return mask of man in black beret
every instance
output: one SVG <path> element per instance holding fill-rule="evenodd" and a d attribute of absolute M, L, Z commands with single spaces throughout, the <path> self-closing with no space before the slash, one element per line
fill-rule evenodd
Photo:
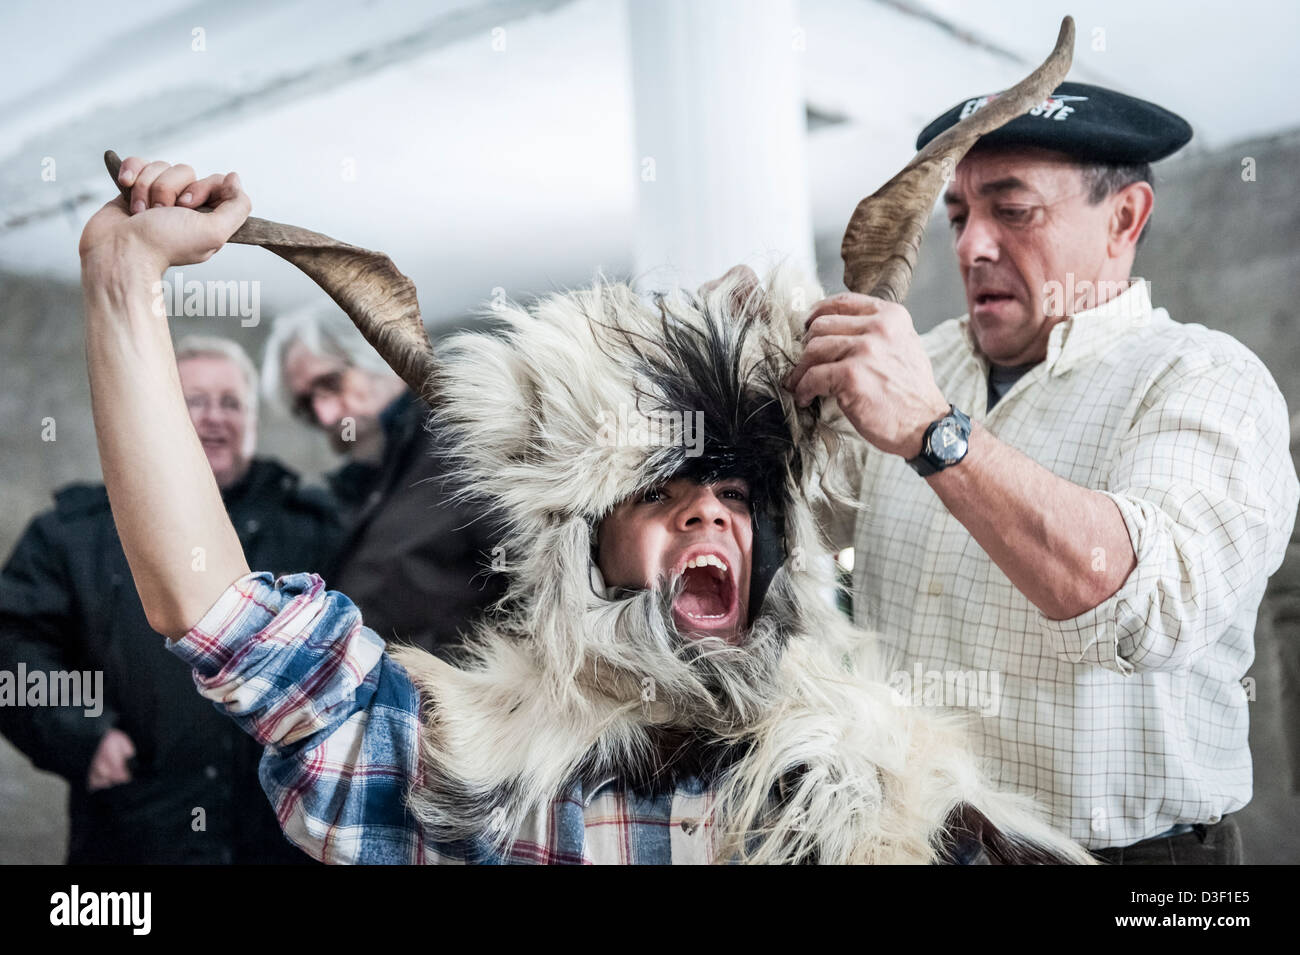
<path fill-rule="evenodd" d="M 801 404 L 828 395 L 864 441 L 850 443 L 846 473 L 865 509 L 827 512 L 827 529 L 836 547 L 854 545 L 854 612 L 878 631 L 896 666 L 895 685 L 909 702 L 980 707 L 974 737 L 1002 784 L 1044 800 L 1055 825 L 1108 861 L 1120 863 L 1233 863 L 1243 859 L 1233 813 L 1252 797 L 1247 700 L 1240 683 L 1252 661 L 1255 618 L 1267 579 L 1282 562 L 1300 494 L 1289 452 L 1286 404 L 1261 360 L 1227 334 L 1176 321 L 1151 303 L 1148 283 L 1131 275 L 1135 251 L 1154 209 L 1151 163 L 1172 154 L 1192 137 L 1186 121 L 1153 104 L 1100 87 L 1065 82 L 1042 104 L 983 137 L 954 169 L 944 197 L 969 311 L 918 337 L 905 307 L 853 292 L 832 296 L 811 310 L 805 355 L 787 383 Z M 966 98 L 926 127 L 917 148 L 994 99 L 995 94 Z"/>

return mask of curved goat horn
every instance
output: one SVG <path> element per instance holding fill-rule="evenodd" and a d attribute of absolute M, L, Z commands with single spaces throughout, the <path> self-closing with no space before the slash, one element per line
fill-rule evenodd
<path fill-rule="evenodd" d="M 432 404 L 436 397 L 435 362 L 433 349 L 420 315 L 415 286 L 385 254 L 346 244 L 319 233 L 250 216 L 228 241 L 263 247 L 293 264 L 315 281 L 348 315 L 367 340 L 414 392 Z M 122 160 L 110 149 L 104 157 L 108 171 L 129 203 L 131 189 L 116 182 Z"/>
<path fill-rule="evenodd" d="M 844 281 L 847 289 L 900 303 L 909 287 L 922 235 L 940 190 L 976 140 L 1040 104 L 1064 79 L 1072 60 L 1075 32 L 1073 18 L 1066 16 L 1062 22 L 1055 49 L 1031 75 L 931 141 L 902 170 L 876 192 L 859 203 L 846 228 L 841 251 L 845 266 Z"/>

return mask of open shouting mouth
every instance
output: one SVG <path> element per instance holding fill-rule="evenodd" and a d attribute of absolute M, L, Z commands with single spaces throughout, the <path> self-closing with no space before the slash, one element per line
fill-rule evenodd
<path fill-rule="evenodd" d="M 679 631 L 685 635 L 718 636 L 725 637 L 735 632 L 739 614 L 738 588 L 735 568 L 716 551 L 708 548 L 696 548 L 686 554 L 674 572 L 674 579 L 682 577 L 682 588 L 672 606 L 673 619 Z"/>

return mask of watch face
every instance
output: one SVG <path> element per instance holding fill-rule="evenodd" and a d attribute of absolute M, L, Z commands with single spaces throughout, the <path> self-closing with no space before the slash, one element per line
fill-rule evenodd
<path fill-rule="evenodd" d="M 930 442 L 930 449 L 932 454 L 941 461 L 948 462 L 959 460 L 964 456 L 967 448 L 967 439 L 963 436 L 961 428 L 956 420 L 948 418 L 937 427 L 932 434 Z"/>

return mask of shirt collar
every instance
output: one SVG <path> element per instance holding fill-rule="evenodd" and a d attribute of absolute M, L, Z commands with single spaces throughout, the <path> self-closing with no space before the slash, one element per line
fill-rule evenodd
<path fill-rule="evenodd" d="M 1050 333 L 1046 361 L 1051 376 L 1062 374 L 1110 348 L 1128 332 L 1145 325 L 1150 321 L 1152 312 L 1148 281 L 1135 277 L 1130 287 L 1120 294 L 1095 308 L 1076 313 L 1056 325 Z"/>
<path fill-rule="evenodd" d="M 1089 358 L 1107 350 L 1124 334 L 1149 323 L 1152 312 L 1148 281 L 1133 277 L 1131 287 L 1098 307 L 1076 313 L 1055 325 L 1050 332 L 1045 361 L 1050 375 L 1054 376 L 1062 374 Z M 959 323 L 969 350 L 982 361 L 988 363 L 979 350 L 967 313 L 960 319 Z"/>

